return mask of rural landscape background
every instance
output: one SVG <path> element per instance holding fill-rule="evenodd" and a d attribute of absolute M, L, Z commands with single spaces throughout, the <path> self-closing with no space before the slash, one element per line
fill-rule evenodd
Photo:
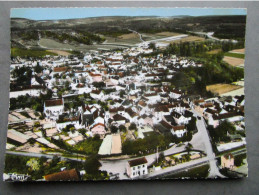
<path fill-rule="evenodd" d="M 11 54 L 10 103 L 4 179 L 7 181 L 106 180 L 178 178 L 239 178 L 247 175 L 244 111 L 244 71 L 246 14 L 237 15 L 217 15 L 207 14 L 192 17 L 193 9 L 189 9 L 191 15 L 153 16 L 100 16 L 71 19 L 55 19 L 37 20 L 11 17 Z"/>

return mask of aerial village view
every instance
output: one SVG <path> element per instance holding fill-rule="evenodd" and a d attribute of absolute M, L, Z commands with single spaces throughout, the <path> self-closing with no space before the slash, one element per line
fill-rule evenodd
<path fill-rule="evenodd" d="M 246 177 L 248 172 L 246 151 L 244 111 L 244 73 L 246 10 L 242 9 L 128 8 L 25 8 L 11 10 L 10 102 L 7 133 L 5 168 L 3 177 L 5 181 L 75 181 L 98 180 L 133 180 L 176 179 L 180 178 L 191 179 L 239 178 Z"/>

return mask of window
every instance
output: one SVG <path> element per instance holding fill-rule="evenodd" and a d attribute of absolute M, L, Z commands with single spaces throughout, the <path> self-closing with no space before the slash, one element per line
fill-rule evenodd
<path fill-rule="evenodd" d="M 133 170 L 135 170 L 135 167 L 133 167 Z"/>
<path fill-rule="evenodd" d="M 145 165 L 142 166 L 145 167 Z"/>
<path fill-rule="evenodd" d="M 143 170 L 143 174 L 145 174 L 145 170 Z"/>
<path fill-rule="evenodd" d="M 138 169 L 140 169 L 140 166 L 138 166 Z"/>
<path fill-rule="evenodd" d="M 133 172 L 133 176 L 135 176 L 135 172 Z"/>

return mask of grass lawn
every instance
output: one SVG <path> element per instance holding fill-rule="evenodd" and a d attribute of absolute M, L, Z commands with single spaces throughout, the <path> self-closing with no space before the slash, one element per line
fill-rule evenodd
<path fill-rule="evenodd" d="M 228 52 L 223 54 L 226 56 L 238 58 L 240 58 L 244 59 L 245 58 L 245 54 L 237 53 L 232 53 Z"/>
<path fill-rule="evenodd" d="M 206 178 L 208 176 L 209 170 L 209 165 L 205 164 L 207 165 L 204 165 L 197 167 L 189 169 L 186 171 L 179 172 L 171 175 L 169 175 L 163 178 L 170 179 L 175 179 L 184 177 L 195 178 Z"/>
<path fill-rule="evenodd" d="M 55 56 L 58 54 L 44 50 L 31 50 L 27 49 L 15 48 L 11 48 L 11 57 L 18 57 L 16 56 L 23 57 L 42 57 L 47 55 L 51 55 Z"/>

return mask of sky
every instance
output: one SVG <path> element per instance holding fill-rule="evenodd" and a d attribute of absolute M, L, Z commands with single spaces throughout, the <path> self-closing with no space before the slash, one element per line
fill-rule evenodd
<path fill-rule="evenodd" d="M 205 8 L 15 8 L 11 10 L 11 18 L 25 18 L 35 20 L 55 20 L 64 19 L 83 18 L 105 16 L 156 16 L 165 17 L 183 15 L 195 16 L 214 15 L 246 15 L 246 9 L 227 9 Z"/>

